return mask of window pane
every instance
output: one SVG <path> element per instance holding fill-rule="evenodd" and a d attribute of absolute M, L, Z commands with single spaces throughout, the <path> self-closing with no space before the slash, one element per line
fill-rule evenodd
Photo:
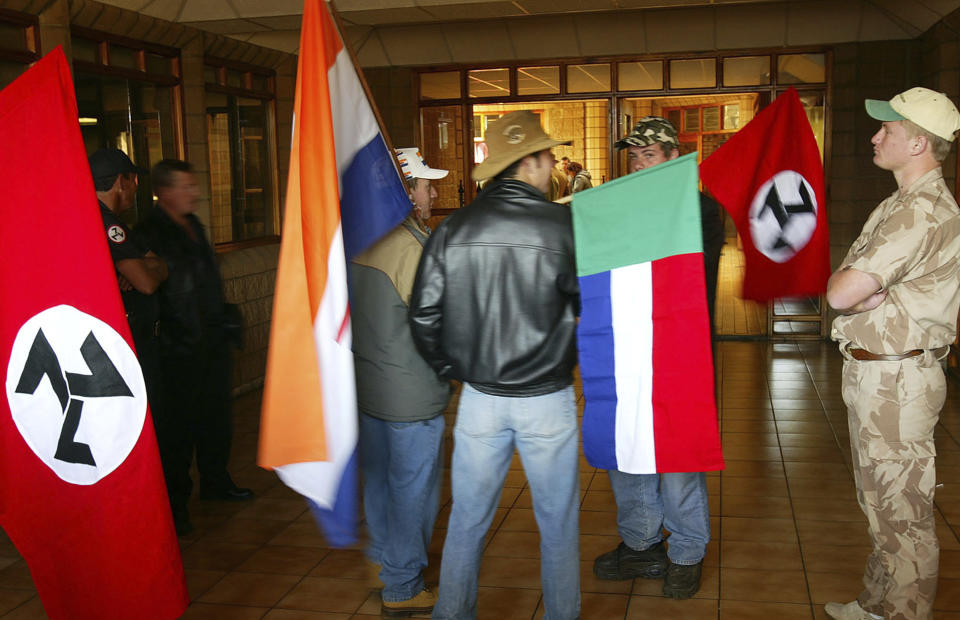
<path fill-rule="evenodd" d="M 559 66 L 546 66 L 544 67 L 519 67 L 517 70 L 517 86 L 519 95 L 548 94 L 560 94 L 560 88 L 559 83 L 560 79 Z"/>
<path fill-rule="evenodd" d="M 700 88 L 716 86 L 716 59 L 711 57 L 706 59 L 674 60 L 670 61 L 670 87 L 675 89 L 682 88 Z"/>
<path fill-rule="evenodd" d="M 78 37 L 73 37 L 71 42 L 72 54 L 73 59 L 93 63 L 99 64 L 98 42 Z"/>
<path fill-rule="evenodd" d="M 740 109 L 739 104 L 729 104 L 723 106 L 724 112 L 723 128 L 726 130 L 739 129 L 740 125 L 739 115 Z"/>
<path fill-rule="evenodd" d="M 139 66 L 137 56 L 138 54 L 136 50 L 112 44 L 109 44 L 109 60 L 110 66 L 128 69 L 139 70 Z"/>
<path fill-rule="evenodd" d="M 24 26 L 13 24 L 0 22 L 0 48 L 8 50 L 23 51 L 29 51 L 27 44 L 26 46 L 25 30 Z"/>
<path fill-rule="evenodd" d="M 229 111 L 224 108 L 208 108 L 207 119 L 208 137 L 207 135 L 210 170 L 211 234 L 214 243 L 230 242 L 232 238 L 232 219 L 231 208 L 232 196 L 229 129 Z M 207 100 L 209 104 L 211 94 L 207 93 Z"/>
<path fill-rule="evenodd" d="M 797 54 L 795 55 L 784 55 L 778 56 L 778 71 L 777 80 L 779 84 L 812 83 L 825 82 L 825 54 Z"/>
<path fill-rule="evenodd" d="M 460 82 L 460 71 L 451 71 L 449 72 L 420 73 L 420 98 L 424 100 L 441 99 L 453 99 L 461 97 Z"/>
<path fill-rule="evenodd" d="M 227 85 L 238 88 L 245 88 L 244 72 L 227 68 L 226 73 L 227 76 L 226 81 Z"/>
<path fill-rule="evenodd" d="M 610 64 L 591 64 L 587 65 L 571 65 L 567 67 L 567 91 L 571 93 L 598 92 L 603 92 L 611 90 L 610 69 Z"/>
<path fill-rule="evenodd" d="M 271 127 L 270 103 L 263 100 L 211 93 L 206 94 L 207 109 L 208 153 L 210 165 L 211 218 L 211 235 L 216 243 L 245 240 L 272 234 L 274 230 L 275 189 L 273 185 L 273 171 L 270 153 Z"/>
<path fill-rule="evenodd" d="M 725 58 L 723 62 L 723 81 L 725 86 L 763 85 L 770 84 L 770 56 L 753 56 L 749 57 Z"/>
<path fill-rule="evenodd" d="M 505 96 L 510 94 L 509 87 L 509 70 L 505 68 L 499 69 L 481 69 L 468 71 L 468 88 L 470 97 L 488 97 Z"/>
<path fill-rule="evenodd" d="M 253 90 L 262 91 L 269 91 L 268 77 L 260 74 L 252 73 L 251 76 L 251 85 Z"/>
<path fill-rule="evenodd" d="M 702 119 L 704 132 L 719 131 L 721 128 L 720 106 L 703 107 Z"/>
<path fill-rule="evenodd" d="M 618 89 L 622 91 L 627 90 L 659 90 L 663 88 L 663 66 L 661 60 L 651 62 L 624 62 L 618 64 Z"/>
<path fill-rule="evenodd" d="M 700 127 L 699 108 L 691 108 L 683 110 L 683 132 L 700 132 Z"/>
<path fill-rule="evenodd" d="M 171 58 L 151 53 L 145 53 L 146 67 L 148 73 L 164 75 L 173 75 Z"/>

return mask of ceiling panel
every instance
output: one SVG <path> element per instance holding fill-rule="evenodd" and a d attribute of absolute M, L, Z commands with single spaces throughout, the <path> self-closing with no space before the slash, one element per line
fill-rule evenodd
<path fill-rule="evenodd" d="M 257 24 L 250 20 L 236 19 L 231 19 L 227 20 L 213 20 L 197 22 L 183 22 L 185 25 L 208 31 L 216 34 L 233 35 L 248 33 L 268 31 L 272 31 L 275 29 L 269 27 Z"/>
<path fill-rule="evenodd" d="M 346 25 L 373 27 L 383 43 L 383 49 L 371 52 L 371 57 L 417 56 L 422 57 L 449 57 L 476 62 L 486 58 L 553 56 L 559 50 L 569 50 L 569 55 L 603 53 L 641 53 L 719 49 L 915 37 L 924 32 L 944 16 L 960 8 L 960 0 L 420 0 L 340 0 L 334 3 Z M 245 40 L 255 33 L 261 45 L 272 40 L 279 50 L 289 51 L 298 34 L 304 0 L 99 0 L 107 4 Z M 392 29 L 431 24 L 449 36 L 449 47 L 418 53 L 393 49 L 386 40 L 407 40 L 406 34 L 390 35 Z M 574 15 L 575 37 L 566 26 L 546 33 L 539 52 L 530 34 L 559 23 L 551 20 Z M 668 19 L 669 31 L 664 31 L 660 11 L 652 9 L 671 9 L 678 17 Z M 492 29 L 497 34 L 487 42 L 472 33 Z M 646 32 L 632 30 L 622 25 L 646 23 Z M 596 32 L 594 27 L 603 22 L 610 23 L 609 32 Z M 496 20 L 510 18 L 509 29 L 504 21 L 492 27 Z"/>

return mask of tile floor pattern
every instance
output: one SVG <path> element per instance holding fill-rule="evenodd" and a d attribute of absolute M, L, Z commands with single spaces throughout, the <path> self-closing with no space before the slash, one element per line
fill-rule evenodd
<path fill-rule="evenodd" d="M 851 600 L 857 593 L 868 543 L 850 472 L 847 427 L 839 390 L 841 358 L 830 343 L 775 344 L 751 342 L 720 342 L 717 347 L 721 426 L 728 469 L 709 476 L 713 536 L 705 562 L 702 588 L 693 600 L 675 601 L 659 597 L 660 581 L 603 582 L 591 576 L 592 558 L 617 544 L 614 501 L 606 474 L 581 461 L 581 512 L 582 616 L 586 619 L 825 618 L 823 602 Z M 361 551 L 328 549 L 300 499 L 255 464 L 259 393 L 236 400 L 236 436 L 233 467 L 238 483 L 256 489 L 257 500 L 244 504 L 192 502 L 196 534 L 181 541 L 192 604 L 184 618 L 294 620 L 375 617 L 379 612 L 378 595 L 366 585 Z M 537 536 L 530 499 L 519 460 L 513 461 L 484 554 L 479 601 L 481 619 L 532 619 L 541 618 Z M 951 380 L 950 393 L 937 431 L 938 469 L 937 519 L 942 550 L 936 618 L 960 618 L 960 384 Z M 26 566 L 8 541 L 0 542 L 0 615 L 5 619 L 45 618 Z M 435 583 L 450 504 L 447 484 L 426 577 Z M 454 421 L 454 401 L 448 412 L 448 437 Z"/>

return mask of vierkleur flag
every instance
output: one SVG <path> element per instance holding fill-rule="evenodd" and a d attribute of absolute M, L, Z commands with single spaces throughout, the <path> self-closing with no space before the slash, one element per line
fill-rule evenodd
<path fill-rule="evenodd" d="M 637 474 L 650 473 L 709 471 L 724 468 L 718 433 L 702 248 L 695 153 L 629 175 L 575 195 L 572 208 L 582 308 L 578 339 L 585 404 L 582 430 L 585 455 L 592 466 Z"/>
<path fill-rule="evenodd" d="M 397 225 L 412 208 L 364 90 L 326 4 L 323 0 L 306 0 L 304 8 L 297 79 L 291 159 L 264 392 L 258 464 L 276 471 L 283 482 L 309 499 L 330 543 L 340 546 L 350 545 L 356 538 L 357 488 L 356 462 L 357 414 L 345 262 Z"/>
<path fill-rule="evenodd" d="M 0 402 L 0 522 L 26 561 L 47 615 L 54 620 L 121 618 L 171 619 L 184 613 L 188 598 L 142 375 L 132 343 L 84 149 L 70 71 L 62 50 L 58 47 L 0 93 L 0 249 L 0 368 L 4 370 L 5 390 Z"/>
<path fill-rule="evenodd" d="M 817 295 L 825 291 L 830 272 L 828 223 L 825 205 L 824 176 L 820 153 L 802 104 L 795 89 L 789 88 L 701 164 L 701 180 L 733 218 L 741 238 L 745 261 L 743 298 L 761 301 L 788 296 Z"/>

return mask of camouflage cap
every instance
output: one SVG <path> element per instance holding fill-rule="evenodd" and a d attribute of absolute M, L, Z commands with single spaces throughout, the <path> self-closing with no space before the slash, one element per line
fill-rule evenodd
<path fill-rule="evenodd" d="M 632 146 L 645 147 L 655 144 L 664 144 L 679 148 L 679 142 L 677 132 L 671 122 L 665 118 L 657 116 L 646 116 L 637 122 L 631 133 L 616 142 L 614 147 L 619 150 Z"/>

